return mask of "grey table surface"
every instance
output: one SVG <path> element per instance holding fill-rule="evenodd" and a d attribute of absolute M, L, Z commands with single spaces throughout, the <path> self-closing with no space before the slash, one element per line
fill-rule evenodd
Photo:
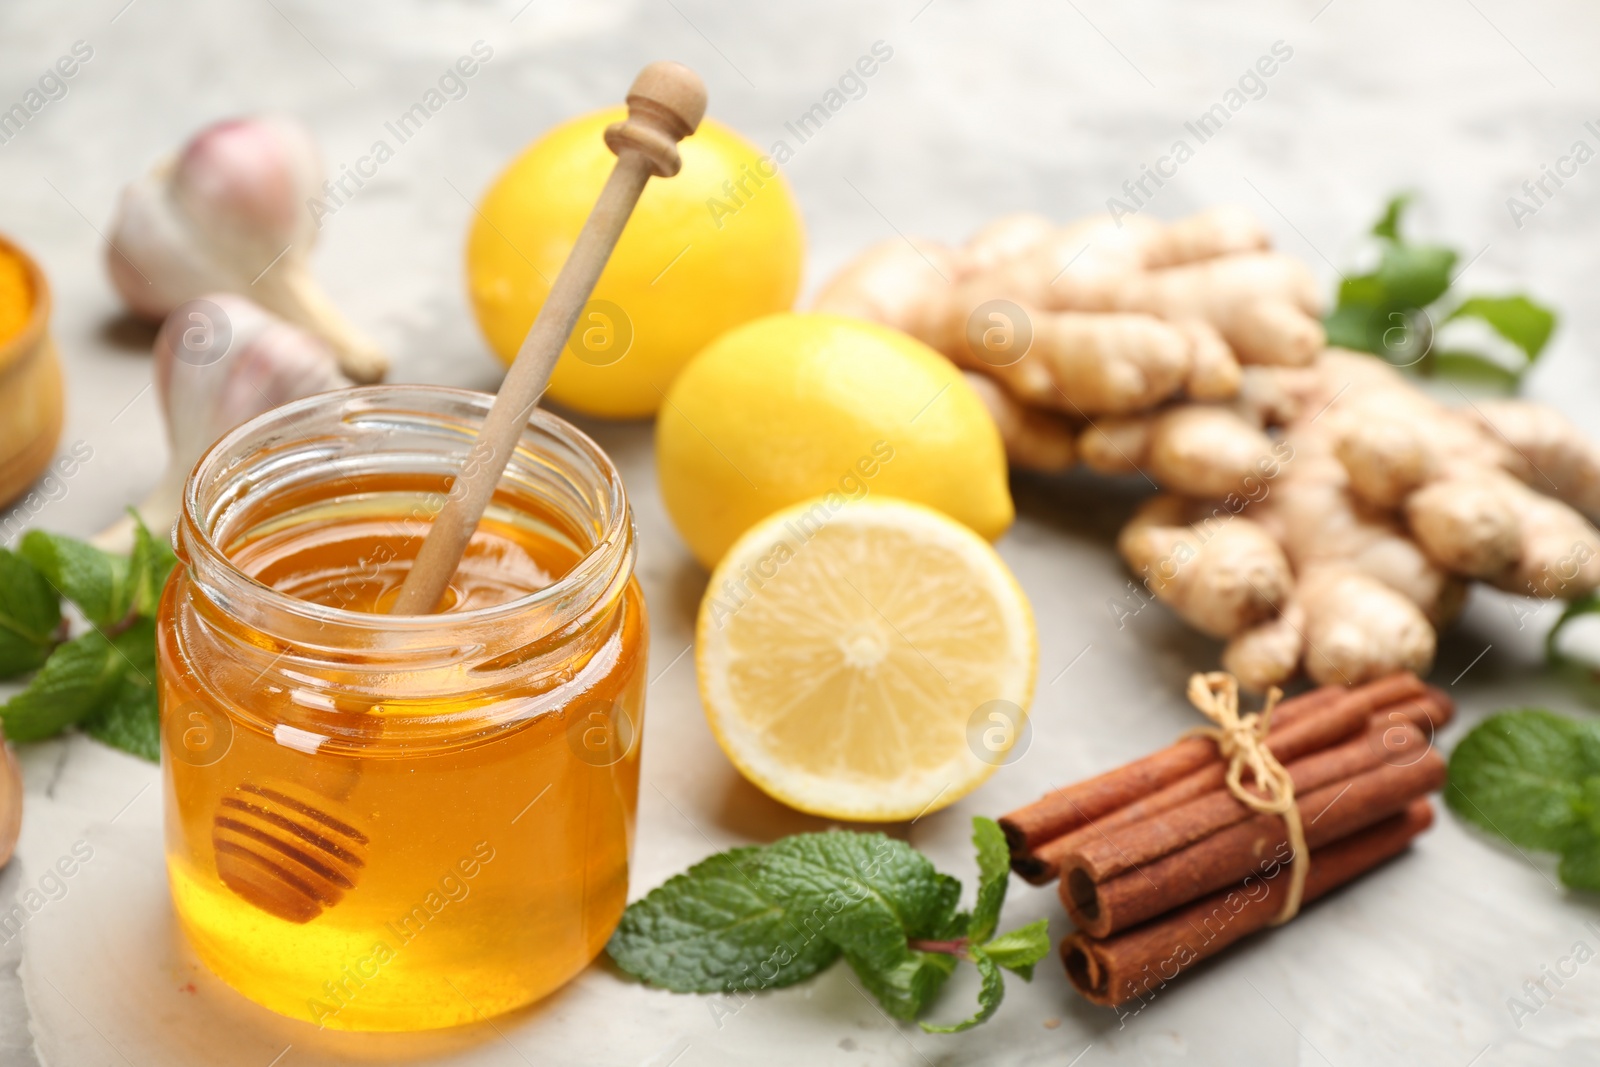
<path fill-rule="evenodd" d="M 1224 200 L 1249 205 L 1330 284 L 1363 252 L 1359 235 L 1392 189 L 1422 190 L 1415 226 L 1463 249 L 1464 285 L 1486 291 L 1528 287 L 1564 310 L 1561 332 L 1526 387 L 1592 427 L 1600 407 L 1595 219 L 1600 171 L 1586 165 L 1519 226 L 1506 200 L 1581 139 L 1593 146 L 1600 8 L 1551 0 L 1308 0 L 1206 4 L 933 0 L 737 5 L 688 0 L 511 0 L 507 3 L 116 0 L 13 1 L 0 8 L 0 103 L 8 106 L 80 39 L 94 57 L 0 154 L 0 227 L 40 255 L 58 292 L 54 326 L 70 378 L 66 443 L 86 442 L 94 456 L 31 521 L 63 532 L 93 533 L 154 482 L 166 460 L 149 376 L 147 335 L 124 328 L 103 268 L 103 236 L 119 185 L 206 122 L 231 114 L 282 109 L 308 121 L 331 164 L 351 159 L 478 39 L 494 49 L 481 74 L 325 226 L 314 267 L 338 303 L 396 356 L 394 379 L 494 388 L 499 375 L 465 307 L 460 254 L 474 198 L 514 151 L 556 120 L 613 101 L 641 62 L 678 57 L 706 74 L 714 114 L 766 146 L 880 39 L 894 57 L 786 166 L 809 226 L 808 290 L 861 246 L 901 231 L 955 240 L 998 212 L 1031 208 L 1063 220 L 1100 208 L 1280 40 L 1293 56 L 1147 206 L 1166 218 Z M 165 891 L 156 769 L 76 736 L 26 750 L 27 817 L 17 858 L 0 877 L 0 896 L 37 887 L 46 867 L 82 839 L 95 855 L 0 951 L 0 1064 L 286 1067 L 332 1063 L 875 1064 L 1330 1063 L 1525 1064 L 1600 1062 L 1600 965 L 1582 966 L 1520 1019 L 1510 1005 L 1580 943 L 1600 948 L 1600 907 L 1557 888 L 1550 866 L 1470 833 L 1447 814 L 1410 854 L 1269 937 L 1253 939 L 1124 1019 L 1079 1002 L 1050 960 L 1030 986 L 1014 981 L 998 1019 L 973 1033 L 945 1038 L 889 1023 L 841 969 L 718 1018 L 703 1000 L 646 990 L 597 965 L 547 1001 L 489 1024 L 402 1038 L 323 1033 L 257 1009 L 206 974 L 177 935 Z M 1014 480 L 1019 521 L 999 546 L 1034 602 L 1042 639 L 1032 748 L 970 798 L 901 832 L 949 871 L 969 872 L 968 821 L 1153 748 L 1193 721 L 1178 695 L 1188 672 L 1213 665 L 1217 649 L 1154 608 L 1118 625 L 1106 605 L 1125 591 L 1110 540 L 1139 489 L 1077 477 Z M 703 725 L 687 650 L 704 575 L 671 530 L 655 487 L 648 424 L 581 421 L 624 470 L 641 530 L 640 575 L 654 623 L 635 893 L 716 848 L 821 826 L 763 797 L 730 768 Z M 1463 708 L 1444 745 L 1496 707 L 1531 702 L 1578 711 L 1576 699 L 1539 673 L 1539 641 L 1553 614 L 1481 592 L 1443 641 L 1434 677 Z M 1006 920 L 1062 919 L 1052 893 L 1014 888 Z M 973 992 L 960 980 L 938 1010 L 953 1017 Z"/>

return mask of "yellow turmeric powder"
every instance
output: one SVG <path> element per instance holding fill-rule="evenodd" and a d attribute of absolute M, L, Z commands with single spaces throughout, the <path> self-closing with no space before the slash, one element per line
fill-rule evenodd
<path fill-rule="evenodd" d="M 27 268 L 21 258 L 13 251 L 0 245 L 0 346 L 8 343 L 25 328 L 32 312 L 34 296 Z"/>

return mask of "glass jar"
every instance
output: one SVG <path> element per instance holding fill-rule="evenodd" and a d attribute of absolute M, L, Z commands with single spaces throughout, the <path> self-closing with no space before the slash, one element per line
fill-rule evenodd
<path fill-rule="evenodd" d="M 647 640 L 645 608 L 634 575 L 633 521 L 617 469 L 589 438 L 549 412 L 535 412 L 438 615 L 382 615 L 493 399 L 485 394 L 431 387 L 381 386 L 318 395 L 263 414 L 222 438 L 188 479 L 176 539 L 179 563 L 163 595 L 158 626 L 166 851 L 173 900 L 183 929 L 204 963 L 243 994 L 279 1013 L 346 1030 L 409 1030 L 447 1026 L 511 1010 L 555 990 L 601 950 L 625 906 L 636 802 Z"/>

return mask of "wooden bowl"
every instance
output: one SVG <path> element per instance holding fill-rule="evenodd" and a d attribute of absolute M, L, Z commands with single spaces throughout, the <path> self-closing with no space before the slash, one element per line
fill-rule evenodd
<path fill-rule="evenodd" d="M 63 424 L 63 384 L 57 352 L 48 331 L 51 298 L 47 280 L 35 260 L 8 238 L 0 235 L 0 248 L 17 257 L 24 264 L 33 294 L 33 306 L 27 323 L 19 334 L 0 345 L 0 508 L 14 501 L 40 476 L 54 455 Z"/>

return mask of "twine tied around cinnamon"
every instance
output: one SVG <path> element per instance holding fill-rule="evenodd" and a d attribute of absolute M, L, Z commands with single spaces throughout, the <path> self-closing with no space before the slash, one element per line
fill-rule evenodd
<path fill-rule="evenodd" d="M 1276 687 L 1269 690 L 1262 710 L 1240 715 L 1238 703 L 1238 680 L 1228 672 L 1194 673 L 1189 682 L 1187 697 L 1216 726 L 1197 726 L 1186 732 L 1184 736 L 1207 736 L 1215 742 L 1222 757 L 1228 762 L 1226 781 L 1229 792 L 1239 801 L 1259 813 L 1279 815 L 1283 820 L 1293 855 L 1287 899 L 1272 925 L 1280 925 L 1292 919 L 1300 908 L 1309 867 L 1309 854 L 1291 776 L 1265 744 L 1273 712 L 1282 694 Z M 1250 769 L 1255 789 L 1248 788 L 1242 781 L 1244 769 Z"/>

